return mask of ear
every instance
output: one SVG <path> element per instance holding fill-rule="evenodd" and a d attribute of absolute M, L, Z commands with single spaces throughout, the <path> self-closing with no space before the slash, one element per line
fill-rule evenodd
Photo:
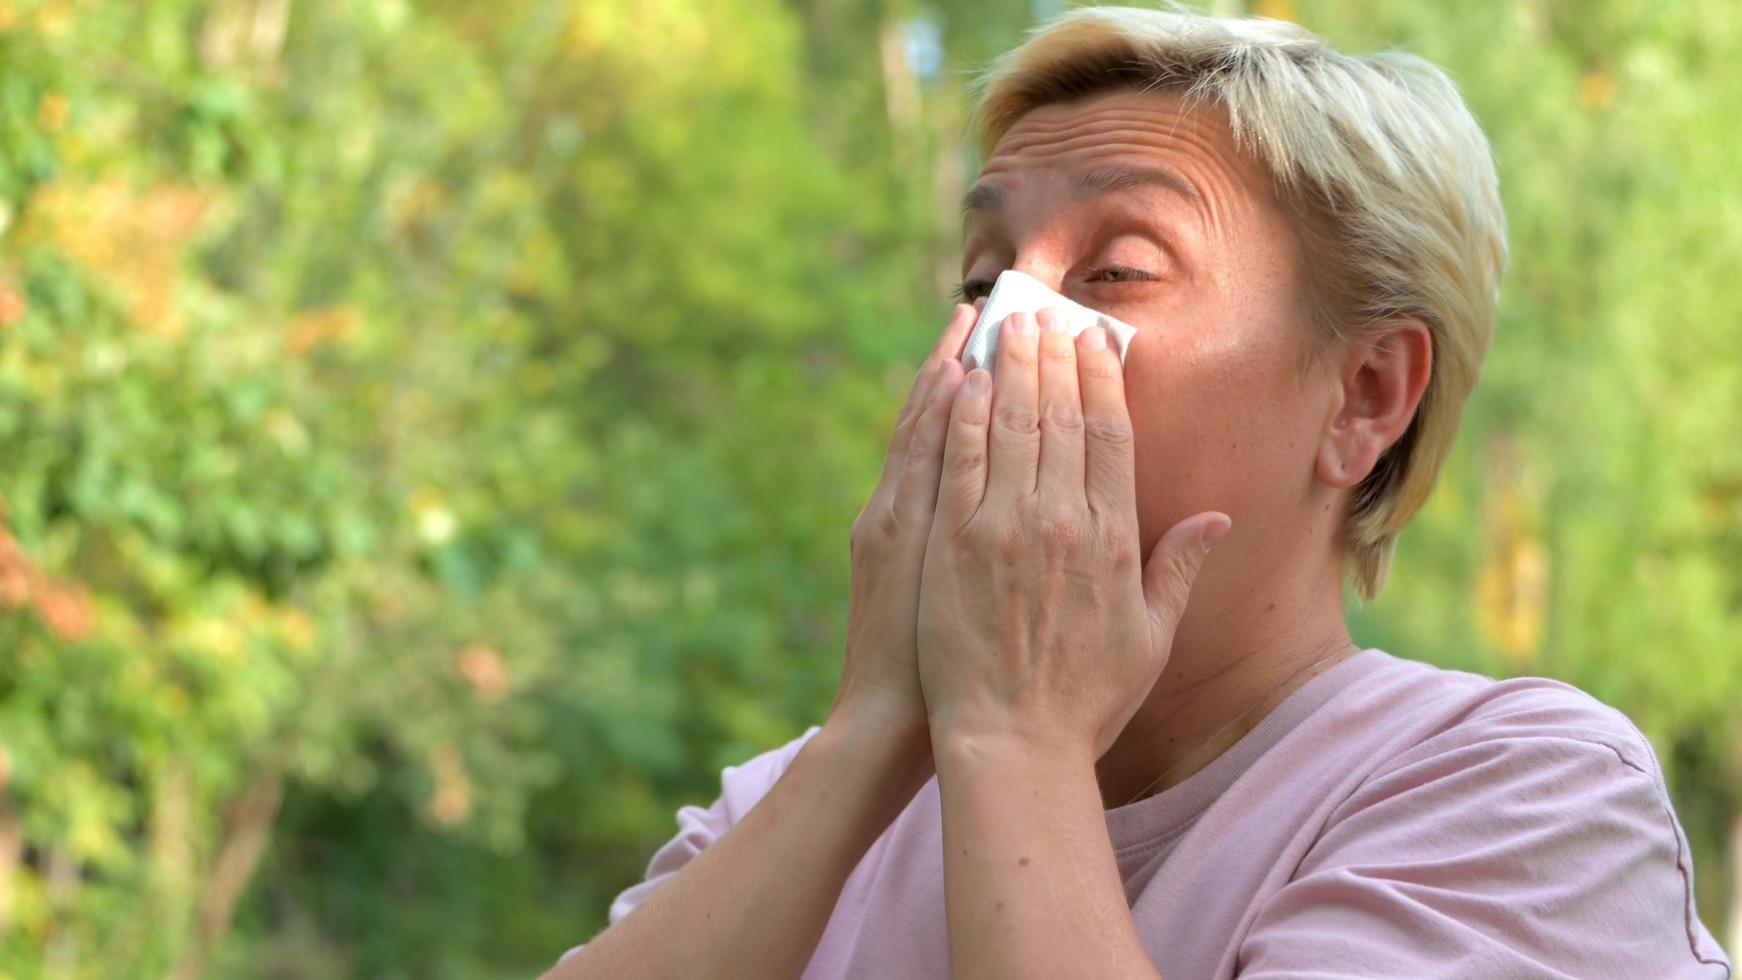
<path fill-rule="evenodd" d="M 1427 326 L 1418 318 L 1401 318 L 1371 327 L 1364 342 L 1351 344 L 1338 363 L 1338 387 L 1315 461 L 1315 475 L 1323 484 L 1342 489 L 1354 488 L 1373 470 L 1383 452 L 1401 438 L 1411 423 L 1432 372 L 1432 341 Z"/>

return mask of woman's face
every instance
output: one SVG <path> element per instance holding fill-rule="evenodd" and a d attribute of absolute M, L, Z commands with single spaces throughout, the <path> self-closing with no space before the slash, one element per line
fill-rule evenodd
<path fill-rule="evenodd" d="M 1176 521 L 1209 508 L 1228 513 L 1249 560 L 1301 539 L 1331 515 L 1314 490 L 1313 461 L 1326 419 L 1334 407 L 1329 376 L 1303 369 L 1310 346 L 1299 285 L 1302 252 L 1260 166 L 1238 154 L 1221 110 L 1203 102 L 1187 112 L 1176 95 L 1132 90 L 1039 107 L 1023 116 L 1000 142 L 968 196 L 963 265 L 966 299 L 983 297 L 1000 271 L 1015 267 L 1074 300 L 1137 327 L 1126 357 L 1125 385 L 1135 433 L 1139 522 L 1144 553 Z"/>

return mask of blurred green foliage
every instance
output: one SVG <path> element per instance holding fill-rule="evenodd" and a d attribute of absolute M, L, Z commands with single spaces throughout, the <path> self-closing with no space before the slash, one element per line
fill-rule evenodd
<path fill-rule="evenodd" d="M 889 425 L 944 316 L 958 258 L 954 201 L 976 168 L 965 138 L 964 78 L 1055 5 L 764 0 L 356 0 L 0 1 L 0 977 L 507 977 L 537 972 L 602 926 L 609 898 L 639 877 L 680 805 L 712 799 L 719 772 L 819 721 L 834 692 L 847 595 L 846 530 L 875 480 Z M 1450 666 L 1565 678 L 1629 713 L 1659 748 L 1695 849 L 1702 912 L 1720 937 L 1731 900 L 1727 862 L 1742 832 L 1742 339 L 1735 268 L 1742 266 L 1741 101 L 1742 10 L 1718 0 L 1476 0 L 1462 5 L 1309 0 L 1252 4 L 1248 12 L 1296 19 L 1354 51 L 1401 45 L 1450 69 L 1496 144 L 1515 257 L 1495 347 L 1442 487 L 1405 539 L 1387 592 L 1354 616 L 1359 641 Z"/>

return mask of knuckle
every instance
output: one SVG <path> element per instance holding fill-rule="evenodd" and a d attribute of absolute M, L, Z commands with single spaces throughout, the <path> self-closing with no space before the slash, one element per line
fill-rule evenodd
<path fill-rule="evenodd" d="M 948 468 L 951 475 L 957 477 L 966 477 L 983 469 L 986 463 L 986 456 L 983 451 L 975 449 L 965 449 L 955 454 L 948 462 Z"/>
<path fill-rule="evenodd" d="M 1046 407 L 1044 415 L 1044 425 L 1050 430 L 1065 434 L 1077 434 L 1083 431 L 1085 424 L 1084 416 L 1081 408 L 1067 399 L 1059 399 L 1050 402 Z"/>
<path fill-rule="evenodd" d="M 909 443 L 909 456 L 919 454 L 921 458 L 935 458 L 943 449 L 948 436 L 947 418 L 940 412 L 927 413 L 923 423 L 914 430 Z"/>
<path fill-rule="evenodd" d="M 1133 430 L 1129 418 L 1102 413 L 1095 413 L 1085 417 L 1083 423 L 1088 437 L 1105 446 L 1129 446 L 1133 441 Z"/>
<path fill-rule="evenodd" d="M 879 533 L 878 518 L 874 513 L 866 511 L 855 522 L 849 536 L 849 554 L 856 558 L 875 553 L 878 548 L 877 537 Z"/>
<path fill-rule="evenodd" d="M 1008 405 L 999 408 L 995 414 L 997 425 L 1008 433 L 1021 436 L 1029 436 L 1038 432 L 1040 421 L 1038 413 L 1026 406 Z"/>
<path fill-rule="evenodd" d="M 893 507 L 888 504 L 873 508 L 868 507 L 855 522 L 851 536 L 851 542 L 855 548 L 873 546 L 891 536 L 899 525 L 899 520 Z"/>
<path fill-rule="evenodd" d="M 1099 381 L 1123 380 L 1123 365 L 1117 355 L 1109 351 L 1097 352 L 1097 354 L 1107 354 L 1112 356 L 1102 356 L 1086 355 L 1080 359 L 1080 372 L 1089 378 Z"/>
<path fill-rule="evenodd" d="M 959 411 L 953 405 L 954 419 L 954 425 L 970 434 L 987 426 L 988 419 L 983 405 L 975 405 L 972 400 L 967 400 L 962 403 L 963 407 Z"/>
<path fill-rule="evenodd" d="M 892 431 L 889 447 L 890 455 L 897 455 L 910 438 L 914 427 L 917 415 L 902 418 Z"/>
<path fill-rule="evenodd" d="M 938 358 L 934 355 L 926 358 L 921 364 L 916 372 L 913 391 L 916 396 L 923 393 L 934 379 L 939 363 Z M 916 397 L 914 401 L 919 402 L 924 400 Z"/>
<path fill-rule="evenodd" d="M 1041 333 L 1040 354 L 1042 358 L 1052 361 L 1066 361 L 1075 359 L 1075 350 L 1074 341 L 1069 334 L 1051 334 Z"/>
<path fill-rule="evenodd" d="M 933 391 L 925 393 L 925 405 L 914 407 L 913 414 L 908 420 L 908 425 L 914 428 L 923 428 L 925 422 L 931 418 L 937 418 L 937 392 Z"/>
<path fill-rule="evenodd" d="M 1167 556 L 1166 562 L 1167 576 L 1170 584 L 1177 595 L 1183 595 L 1188 588 L 1192 578 L 1192 569 L 1189 558 L 1181 552 L 1175 551 Z"/>
<path fill-rule="evenodd" d="M 880 512 L 877 523 L 877 531 L 880 537 L 885 540 L 894 538 L 900 531 L 904 522 L 896 506 L 892 506 Z"/>
<path fill-rule="evenodd" d="M 1056 506 L 1049 509 L 1040 520 L 1039 525 L 1042 536 L 1051 550 L 1075 552 L 1082 541 L 1083 528 L 1081 516 L 1069 507 Z"/>
<path fill-rule="evenodd" d="M 933 399 L 933 403 L 925 410 L 923 426 L 930 428 L 947 428 L 948 422 L 954 410 L 955 398 L 955 393 L 944 390 L 940 390 Z"/>
<path fill-rule="evenodd" d="M 1135 536 L 1125 527 L 1119 524 L 1104 523 L 1097 530 L 1097 544 L 1107 563 L 1113 570 L 1120 571 L 1133 569 L 1140 565 L 1140 550 Z"/>
<path fill-rule="evenodd" d="M 1094 535 L 1098 549 L 1111 556 L 1129 550 L 1134 550 L 1134 543 L 1131 535 L 1122 524 L 1104 520 L 1097 522 Z"/>
<path fill-rule="evenodd" d="M 935 455 L 938 448 L 937 439 L 930 427 L 921 427 L 916 429 L 909 440 L 905 456 L 906 464 L 910 467 L 918 465 Z"/>

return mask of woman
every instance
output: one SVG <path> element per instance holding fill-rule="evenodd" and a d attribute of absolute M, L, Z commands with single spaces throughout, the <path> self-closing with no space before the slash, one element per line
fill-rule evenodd
<path fill-rule="evenodd" d="M 897 424 L 882 480 L 853 528 L 850 630 L 840 691 L 824 725 L 725 774 L 719 800 L 679 811 L 681 833 L 655 854 L 646 880 L 618 896 L 606 931 L 564 957 L 550 976 L 1081 977 L 1431 976 L 1728 977 L 1728 962 L 1695 916 L 1689 855 L 1650 746 L 1624 716 L 1570 687 L 1541 679 L 1492 680 L 1415 663 L 1351 643 L 1342 612 L 1344 573 L 1364 599 L 1380 590 L 1396 537 L 1432 488 L 1491 337 L 1506 251 L 1496 177 L 1486 140 L 1446 76 L 1410 55 L 1343 56 L 1294 25 L 1118 7 L 1068 12 L 998 62 L 982 81 L 977 121 L 986 164 L 965 202 L 964 298 L 979 300 L 1000 271 L 1013 267 L 1138 328 L 1122 363 L 1097 329 L 1072 338 L 1048 312 L 1005 320 L 993 375 L 958 362 L 975 307 L 958 306 Z"/>

